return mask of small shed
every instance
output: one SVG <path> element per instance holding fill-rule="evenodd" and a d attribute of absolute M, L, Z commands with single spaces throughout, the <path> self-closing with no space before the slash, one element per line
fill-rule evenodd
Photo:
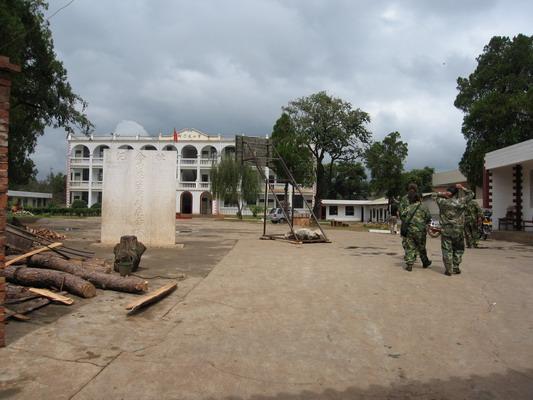
<path fill-rule="evenodd" d="M 7 194 L 9 204 L 18 204 L 24 208 L 41 207 L 47 207 L 52 200 L 52 193 L 31 192 L 23 191 L 8 190 Z"/>

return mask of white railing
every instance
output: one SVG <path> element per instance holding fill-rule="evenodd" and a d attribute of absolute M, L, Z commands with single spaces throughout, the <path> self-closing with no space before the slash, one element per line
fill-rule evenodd
<path fill-rule="evenodd" d="M 89 187 L 89 181 L 73 180 L 70 181 L 70 186 L 73 190 L 74 188 L 78 189 L 88 189 Z"/>
<path fill-rule="evenodd" d="M 90 162 L 90 158 L 85 158 L 71 157 L 71 164 L 76 165 L 85 164 L 89 164 Z"/>
<path fill-rule="evenodd" d="M 92 188 L 95 189 L 102 189 L 103 187 L 103 181 L 93 181 L 92 184 Z"/>
<path fill-rule="evenodd" d="M 93 166 L 96 165 L 103 165 L 103 157 L 97 157 L 93 158 Z"/>
<path fill-rule="evenodd" d="M 181 158 L 180 161 L 179 161 L 182 166 L 196 166 L 198 162 L 198 159 L 194 158 Z"/>
<path fill-rule="evenodd" d="M 196 182 L 180 182 L 179 185 L 180 189 L 196 189 Z"/>
<path fill-rule="evenodd" d="M 210 182 L 199 182 L 199 188 L 202 189 L 210 189 Z"/>
<path fill-rule="evenodd" d="M 201 158 L 200 161 L 200 165 L 205 166 L 210 166 L 216 163 L 217 160 L 214 158 Z"/>

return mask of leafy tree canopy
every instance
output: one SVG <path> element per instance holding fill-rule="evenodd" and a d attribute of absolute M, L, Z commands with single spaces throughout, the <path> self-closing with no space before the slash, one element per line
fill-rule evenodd
<path fill-rule="evenodd" d="M 315 199 L 315 212 L 319 212 L 322 195 L 328 192 L 324 182 L 331 182 L 332 166 L 336 161 L 351 161 L 363 155 L 371 139 L 371 133 L 366 129 L 366 125 L 370 120 L 369 114 L 359 109 L 354 109 L 350 103 L 330 96 L 325 92 L 321 91 L 307 97 L 303 97 L 290 102 L 282 110 L 289 115 L 298 143 L 304 143 L 312 155 L 315 166 L 315 180 L 317 184 Z M 330 159 L 331 165 L 328 175 L 328 179 L 325 179 L 326 172 L 323 163 L 326 156 Z"/>
<path fill-rule="evenodd" d="M 491 151 L 533 138 L 533 37 L 520 34 L 512 39 L 495 35 L 484 48 L 483 52 L 477 59 L 478 64 L 474 72 L 467 78 L 459 77 L 457 81 L 458 92 L 454 105 L 465 113 L 462 128 L 463 134 L 467 141 L 466 149 L 460 162 L 460 170 L 467 178 L 470 184 L 481 186 L 484 156 L 486 152 Z"/>
<path fill-rule="evenodd" d="M 307 186 L 312 184 L 314 180 L 314 174 L 313 161 L 311 153 L 305 142 L 303 142 L 301 137 L 296 135 L 295 130 L 290 118 L 287 113 L 283 113 L 274 125 L 271 137 L 272 144 L 273 144 L 297 183 Z M 290 178 L 286 175 L 283 167 L 280 161 L 275 161 L 273 166 L 277 177 L 286 180 Z"/>
<path fill-rule="evenodd" d="M 408 144 L 401 140 L 400 132 L 392 132 L 385 137 L 382 141 L 373 143 L 366 153 L 366 164 L 371 173 L 371 179 L 370 183 L 372 191 L 376 194 L 381 195 L 385 195 L 389 200 L 400 195 L 404 190 L 402 182 L 403 165 L 408 153 Z"/>
<path fill-rule="evenodd" d="M 55 174 L 52 171 L 44 180 L 38 180 L 33 177 L 25 184 L 12 184 L 10 189 L 17 190 L 35 192 L 52 193 L 53 197 L 53 203 L 63 205 L 65 204 L 66 194 L 65 190 L 66 186 L 66 176 L 62 172 Z"/>
<path fill-rule="evenodd" d="M 8 56 L 12 63 L 21 65 L 21 73 L 14 75 L 11 90 L 11 105 L 9 141 L 8 150 L 9 154 L 9 179 L 10 185 L 27 183 L 37 173 L 34 163 L 28 156 L 34 152 L 38 137 L 43 134 L 45 127 L 63 128 L 68 132 L 73 132 L 78 129 L 87 134 L 93 127 L 84 112 L 87 105 L 82 98 L 74 93 L 67 79 L 67 72 L 61 62 L 56 58 L 49 24 L 44 15 L 48 6 L 44 0 L 0 0 L 0 54 Z"/>
<path fill-rule="evenodd" d="M 434 173 L 434 168 L 426 167 L 419 169 L 414 169 L 407 171 L 402 174 L 402 187 L 405 192 L 409 183 L 416 183 L 420 193 L 428 193 L 433 191 L 432 181 L 432 177 Z"/>
<path fill-rule="evenodd" d="M 349 200 L 366 199 L 369 194 L 369 186 L 366 173 L 365 168 L 361 163 L 339 162 L 333 165 L 332 181 L 330 182 L 328 196 L 329 199 L 338 199 Z M 329 164 L 326 168 L 329 169 Z"/>
<path fill-rule="evenodd" d="M 213 195 L 227 203 L 236 204 L 238 209 L 238 217 L 242 219 L 242 210 L 243 202 L 251 203 L 255 204 L 259 190 L 259 177 L 257 172 L 248 165 L 239 163 L 233 156 L 223 157 L 223 159 L 211 169 L 211 188 Z"/>

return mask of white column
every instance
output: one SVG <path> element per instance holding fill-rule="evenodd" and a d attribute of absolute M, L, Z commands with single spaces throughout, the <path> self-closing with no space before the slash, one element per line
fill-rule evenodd
<path fill-rule="evenodd" d="M 92 187 L 93 177 L 92 179 L 93 173 L 93 157 L 94 149 L 90 152 L 89 159 L 89 172 L 88 193 L 88 207 L 91 207 L 93 203 L 92 202 Z M 82 176 L 83 178 L 83 174 L 82 172 Z"/>
<path fill-rule="evenodd" d="M 72 172 L 71 169 L 71 158 L 70 160 L 72 147 L 70 141 L 70 133 L 69 136 L 67 150 L 67 156 L 66 177 L 66 196 L 65 203 L 68 208 L 70 205 L 70 181 L 71 181 L 70 177 Z"/>
<path fill-rule="evenodd" d="M 197 172 L 196 185 L 196 189 L 199 189 L 200 186 L 199 183 L 201 180 L 201 175 L 200 177 L 201 169 L 201 149 L 199 152 L 198 148 L 196 148 L 197 152 Z"/>

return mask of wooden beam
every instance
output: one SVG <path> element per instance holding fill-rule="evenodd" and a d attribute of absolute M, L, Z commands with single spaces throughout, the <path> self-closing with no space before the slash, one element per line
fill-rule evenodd
<path fill-rule="evenodd" d="M 63 244 L 59 242 L 54 242 L 56 243 L 51 243 L 51 244 L 41 248 L 37 249 L 31 251 L 14 258 L 9 260 L 5 264 L 6 267 L 12 264 L 16 263 L 16 262 L 31 256 L 63 245 Z"/>
<path fill-rule="evenodd" d="M 67 305 L 70 305 L 74 303 L 74 300 L 70 298 L 57 293 L 51 291 L 47 289 L 33 288 L 29 288 L 29 292 L 33 293 L 51 300 L 57 302 Z"/>
<path fill-rule="evenodd" d="M 130 310 L 128 313 L 129 314 L 133 313 L 139 309 L 150 304 L 158 301 L 165 297 L 172 292 L 177 288 L 177 283 L 173 282 L 166 285 L 145 295 L 133 302 L 127 305 L 125 309 Z"/>

